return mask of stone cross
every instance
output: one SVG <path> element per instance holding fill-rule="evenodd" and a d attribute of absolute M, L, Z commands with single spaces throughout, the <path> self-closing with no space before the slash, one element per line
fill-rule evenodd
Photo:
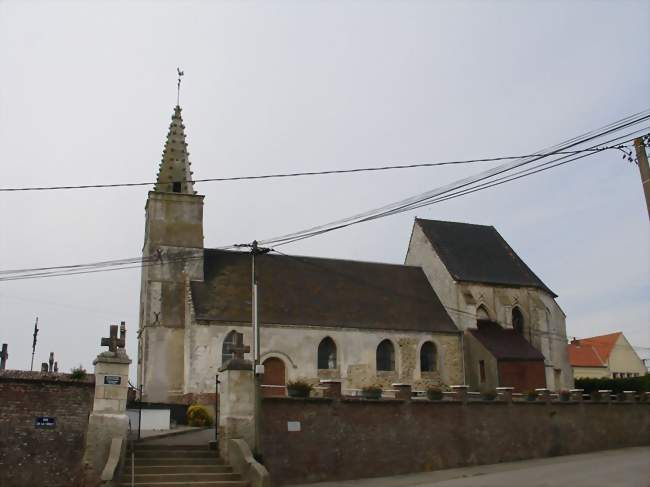
<path fill-rule="evenodd" d="M 233 353 L 233 360 L 244 360 L 244 353 L 250 353 L 250 346 L 244 345 L 243 342 L 243 333 L 235 333 L 234 339 L 234 343 L 229 343 L 226 348 L 228 353 Z"/>
<path fill-rule="evenodd" d="M 110 325 L 110 336 L 101 338 L 101 346 L 107 346 L 111 352 L 116 353 L 118 348 L 124 348 L 125 344 L 125 338 L 118 338 L 118 325 Z"/>
<path fill-rule="evenodd" d="M 8 357 L 8 351 L 7 353 L 8 346 L 5 342 L 3 345 L 2 343 L 2 350 L 0 354 L 0 370 L 4 370 L 6 368 L 6 364 Z"/>

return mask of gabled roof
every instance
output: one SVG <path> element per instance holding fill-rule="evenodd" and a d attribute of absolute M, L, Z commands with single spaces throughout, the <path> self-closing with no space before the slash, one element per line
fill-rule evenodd
<path fill-rule="evenodd" d="M 593 346 L 580 343 L 572 342 L 567 347 L 570 365 L 574 367 L 606 367 L 606 364 Z"/>
<path fill-rule="evenodd" d="M 416 219 L 415 224 L 419 225 L 453 278 L 457 281 L 461 281 L 520 287 L 535 287 L 543 290 L 555 297 L 558 296 L 544 284 L 512 249 L 494 227 L 481 225 L 432 220 Z"/>
<path fill-rule="evenodd" d="M 458 332 L 456 327 L 432 288 L 420 267 L 331 259 L 266 254 L 256 256 L 256 271 L 259 285 L 260 319 L 262 323 L 296 326 L 317 326 L 438 332 Z M 249 253 L 204 249 L 204 281 L 190 283 L 196 320 L 251 323 L 251 258 Z"/>
<path fill-rule="evenodd" d="M 535 348 L 519 333 L 511 329 L 504 329 L 497 323 L 485 320 L 478 321 L 478 329 L 471 329 L 468 331 L 498 360 L 544 360 L 543 354 Z"/>
<path fill-rule="evenodd" d="M 600 358 L 602 358 L 603 362 L 607 362 L 612 351 L 622 333 L 623 332 L 615 332 L 615 333 L 592 337 L 584 338 L 575 341 L 571 344 L 577 343 L 581 347 L 593 347 L 596 351 Z"/>

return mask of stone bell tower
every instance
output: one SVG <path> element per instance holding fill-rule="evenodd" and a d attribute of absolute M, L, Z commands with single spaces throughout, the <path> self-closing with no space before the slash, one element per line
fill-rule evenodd
<path fill-rule="evenodd" d="M 154 190 L 149 192 L 145 208 L 146 214 L 141 286 L 138 355 L 138 383 L 143 389 L 143 400 L 153 402 L 181 402 L 184 390 L 185 318 L 186 283 L 190 280 L 203 280 L 203 197 L 194 191 L 181 108 L 178 104 L 174 109 Z"/>

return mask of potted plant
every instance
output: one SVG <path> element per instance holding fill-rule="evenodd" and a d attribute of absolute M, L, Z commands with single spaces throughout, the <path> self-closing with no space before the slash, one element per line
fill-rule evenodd
<path fill-rule="evenodd" d="M 361 391 L 362 393 L 362 397 L 365 399 L 374 399 L 372 400 L 380 399 L 382 394 L 382 388 L 378 386 L 369 386 L 363 387 Z"/>
<path fill-rule="evenodd" d="M 495 390 L 486 390 L 482 391 L 482 399 L 488 401 L 493 401 L 497 396 L 497 394 Z"/>
<path fill-rule="evenodd" d="M 570 400 L 571 396 L 570 392 L 568 390 L 564 389 L 561 389 L 559 393 L 559 397 L 560 401 L 564 402 L 568 402 Z"/>
<path fill-rule="evenodd" d="M 439 401 L 444 399 L 444 396 L 443 391 L 438 388 L 433 387 L 429 387 L 426 391 L 427 398 L 432 401 Z"/>
<path fill-rule="evenodd" d="M 533 402 L 537 400 L 538 392 L 534 389 L 530 389 L 527 393 L 526 400 L 532 402 Z"/>
<path fill-rule="evenodd" d="M 299 379 L 295 381 L 289 381 L 287 384 L 287 393 L 289 397 L 298 398 L 308 398 L 313 387 L 311 384 L 304 380 Z"/>
<path fill-rule="evenodd" d="M 198 427 L 207 427 L 212 426 L 212 418 L 209 413 L 206 407 L 196 404 L 192 404 L 187 410 L 186 417 L 187 415 L 187 422 L 189 426 Z"/>

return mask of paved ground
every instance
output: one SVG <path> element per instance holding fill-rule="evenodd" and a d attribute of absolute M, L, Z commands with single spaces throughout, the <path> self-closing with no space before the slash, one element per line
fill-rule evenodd
<path fill-rule="evenodd" d="M 434 472 L 350 481 L 307 484 L 303 487 L 445 487 L 587 487 L 650 487 L 650 447 L 639 447 L 568 456 L 445 470 Z"/>

